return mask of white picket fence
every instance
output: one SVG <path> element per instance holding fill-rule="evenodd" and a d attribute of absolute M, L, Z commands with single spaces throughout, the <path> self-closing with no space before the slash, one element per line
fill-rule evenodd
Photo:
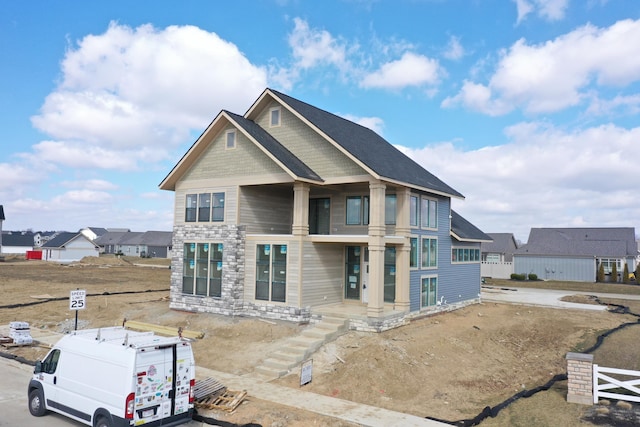
<path fill-rule="evenodd" d="M 608 398 L 612 399 L 636 402 L 640 402 L 640 388 L 635 386 L 640 385 L 640 371 L 636 371 L 613 368 L 600 367 L 596 364 L 593 364 L 593 401 L 595 405 L 601 398 Z M 614 374 L 626 376 L 635 378 L 625 381 L 617 379 L 604 374 Z M 609 392 L 605 391 L 615 389 L 624 389 L 629 391 L 635 395 L 622 394 Z M 599 383 L 601 379 L 604 383 Z"/>

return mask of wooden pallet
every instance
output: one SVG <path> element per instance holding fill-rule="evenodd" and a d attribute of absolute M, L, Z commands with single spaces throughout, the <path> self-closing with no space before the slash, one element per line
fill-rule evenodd
<path fill-rule="evenodd" d="M 239 405 L 243 401 L 247 394 L 246 390 L 240 391 L 235 391 L 227 390 L 218 395 L 211 395 L 195 402 L 195 406 L 199 408 L 215 410 L 223 410 L 229 412 L 231 412 L 236 409 Z"/>

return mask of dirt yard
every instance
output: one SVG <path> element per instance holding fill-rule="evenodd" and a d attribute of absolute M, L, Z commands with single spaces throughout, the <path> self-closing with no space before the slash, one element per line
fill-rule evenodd
<path fill-rule="evenodd" d="M 314 357 L 313 381 L 304 390 L 421 416 L 453 421 L 473 418 L 487 406 L 495 406 L 521 390 L 540 386 L 557 374 L 566 373 L 565 353 L 585 349 L 594 344 L 597 335 L 622 323 L 636 321 L 635 317 L 606 312 L 548 309 L 489 303 L 483 303 L 450 313 L 419 319 L 404 327 L 378 334 L 349 332 L 323 347 Z M 124 318 L 206 332 L 205 338 L 193 344 L 197 365 L 235 374 L 249 373 L 263 359 L 278 348 L 283 340 L 298 333 L 305 325 L 181 312 L 168 309 L 169 268 L 138 267 L 131 264 L 155 261 L 136 259 L 89 258 L 67 266 L 37 261 L 8 260 L 0 264 L 0 325 L 19 320 L 29 322 L 32 328 L 44 328 L 61 332 L 72 330 L 75 313 L 68 310 L 68 301 L 64 300 L 11 308 L 12 305 L 68 297 L 70 290 L 78 288 L 87 290 L 87 309 L 79 312 L 79 323 L 82 328 L 120 325 Z M 593 425 L 581 419 L 587 415 L 587 406 L 566 404 L 566 381 L 561 381 L 548 391 L 520 400 L 484 422 L 482 426 L 570 426 Z M 258 400 L 250 397 L 232 414 L 208 413 L 204 415 L 239 424 L 252 422 L 271 427 L 333 426 L 347 427 L 353 424 Z M 601 365 L 640 370 L 640 350 L 635 343 L 639 342 L 640 326 L 633 326 L 613 335 L 595 354 L 595 362 Z M 44 356 L 46 348 L 1 348 L 32 360 Z M 293 388 L 299 388 L 299 371 L 275 382 Z M 116 292 L 141 291 L 119 296 Z M 639 303 L 631 309 L 640 313 Z"/>

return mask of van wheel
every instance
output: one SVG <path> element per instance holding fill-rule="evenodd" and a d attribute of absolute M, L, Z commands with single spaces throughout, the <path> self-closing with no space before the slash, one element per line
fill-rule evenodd
<path fill-rule="evenodd" d="M 38 389 L 33 389 L 29 394 L 29 410 L 32 415 L 38 417 L 45 415 L 46 411 L 44 402 L 44 398 L 42 390 Z"/>
<path fill-rule="evenodd" d="M 98 418 L 95 424 L 95 427 L 112 427 L 111 424 L 106 417 L 101 416 L 101 417 Z"/>

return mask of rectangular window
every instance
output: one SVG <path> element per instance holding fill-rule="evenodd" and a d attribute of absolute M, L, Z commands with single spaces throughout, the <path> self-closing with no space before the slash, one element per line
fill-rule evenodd
<path fill-rule="evenodd" d="M 384 264 L 384 302 L 395 302 L 396 280 L 396 247 L 385 247 Z"/>
<path fill-rule="evenodd" d="M 468 248 L 452 248 L 452 259 L 451 257 L 453 263 L 465 263 L 474 262 L 476 263 L 480 261 L 480 249 Z"/>
<path fill-rule="evenodd" d="M 216 222 L 220 222 L 224 221 L 225 193 L 213 193 L 212 221 Z"/>
<path fill-rule="evenodd" d="M 429 277 L 423 277 L 421 281 L 421 307 L 427 307 L 436 305 L 437 301 L 437 276 L 433 276 Z"/>
<path fill-rule="evenodd" d="M 360 225 L 362 216 L 362 198 L 359 196 L 347 196 L 346 215 L 346 225 Z"/>
<path fill-rule="evenodd" d="M 396 210 L 397 202 L 396 195 L 385 195 L 385 225 L 396 225 Z"/>
<path fill-rule="evenodd" d="M 222 267 L 222 261 L 223 245 L 220 243 L 184 243 L 183 266 L 183 281 L 182 292 L 185 294 L 202 296 L 221 297 Z"/>
<path fill-rule="evenodd" d="M 411 196 L 410 199 L 410 226 L 415 227 L 417 227 L 419 223 L 419 198 L 416 196 Z"/>
<path fill-rule="evenodd" d="M 270 127 L 275 127 L 280 126 L 280 107 L 278 107 L 270 110 Z"/>
<path fill-rule="evenodd" d="M 235 130 L 231 130 L 226 132 L 226 146 L 225 144 L 226 149 L 235 149 L 236 147 L 236 132 Z"/>
<path fill-rule="evenodd" d="M 346 225 L 369 225 L 369 196 L 348 196 L 346 202 Z"/>
<path fill-rule="evenodd" d="M 410 239 L 410 268 L 417 268 L 418 266 L 418 239 L 417 237 L 413 237 L 411 238 Z"/>
<path fill-rule="evenodd" d="M 255 299 L 260 300 L 282 302 L 286 302 L 286 281 L 287 259 L 287 245 L 273 244 L 260 244 L 257 245 L 256 262 L 256 288 Z"/>
<path fill-rule="evenodd" d="M 437 267 L 437 254 L 438 240 L 435 238 L 422 238 L 422 268 L 433 268 Z"/>
<path fill-rule="evenodd" d="M 196 222 L 197 206 L 197 194 L 186 194 L 185 211 L 185 222 Z"/>
<path fill-rule="evenodd" d="M 198 214 L 198 222 L 209 222 L 210 220 L 211 197 L 211 193 L 199 193 Z"/>
<path fill-rule="evenodd" d="M 621 268 L 621 260 L 619 259 L 601 259 L 600 262 L 603 265 L 605 274 L 610 274 L 612 273 L 612 269 L 614 264 L 616 265 L 617 272 L 620 274 L 623 270 Z"/>
<path fill-rule="evenodd" d="M 221 297 L 222 272 L 223 258 L 223 244 L 219 243 L 214 243 L 210 245 L 209 270 L 209 290 L 208 295 L 211 297 Z"/>
<path fill-rule="evenodd" d="M 309 234 L 321 234 L 326 235 L 330 234 L 330 199 L 328 198 L 309 199 Z"/>
<path fill-rule="evenodd" d="M 183 262 L 183 275 L 182 292 L 186 294 L 194 294 L 195 263 L 195 257 L 196 243 L 184 243 Z"/>
<path fill-rule="evenodd" d="M 437 203 L 435 200 L 424 198 L 422 198 L 420 211 L 421 215 L 421 226 L 424 228 L 430 228 L 434 229 L 437 228 Z"/>

